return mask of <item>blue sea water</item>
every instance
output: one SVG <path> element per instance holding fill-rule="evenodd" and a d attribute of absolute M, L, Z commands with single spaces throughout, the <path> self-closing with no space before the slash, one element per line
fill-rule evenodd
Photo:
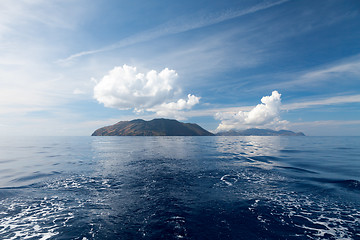
<path fill-rule="evenodd" d="M 22 137 L 0 138 L 0 239 L 217 239 L 360 239 L 360 137 Z"/>

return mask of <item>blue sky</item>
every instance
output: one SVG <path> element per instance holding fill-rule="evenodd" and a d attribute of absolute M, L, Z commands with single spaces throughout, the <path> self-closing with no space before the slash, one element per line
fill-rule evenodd
<path fill-rule="evenodd" d="M 137 118 L 150 119 L 158 117 L 175 118 L 184 121 L 197 123 L 209 130 L 215 131 L 253 127 L 278 129 L 283 128 L 303 132 L 308 135 L 360 135 L 360 4 L 359 0 L 317 1 L 244 1 L 135 1 L 92 1 L 2 0 L 0 7 L 0 135 L 89 135 L 97 128 L 124 120 Z"/>

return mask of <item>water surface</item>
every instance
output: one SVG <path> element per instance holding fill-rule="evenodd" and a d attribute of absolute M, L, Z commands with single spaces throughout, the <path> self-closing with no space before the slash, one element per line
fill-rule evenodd
<path fill-rule="evenodd" d="M 31 137 L 17 138 L 0 138 L 0 239 L 325 239 L 360 239 L 360 137 Z"/>

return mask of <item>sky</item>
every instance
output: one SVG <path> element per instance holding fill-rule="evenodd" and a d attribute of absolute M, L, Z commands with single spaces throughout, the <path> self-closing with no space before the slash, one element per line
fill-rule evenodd
<path fill-rule="evenodd" d="M 260 128 L 283 129 L 301 131 L 310 136 L 360 136 L 360 0 L 299 1 L 293 0 L 249 0 L 225 1 L 193 0 L 189 1 L 143 0 L 124 1 L 120 0 L 0 0 L 0 135 L 61 136 L 88 136 L 98 128 L 121 121 L 136 119 L 170 118 L 195 123 L 213 132 L 235 129 Z"/>

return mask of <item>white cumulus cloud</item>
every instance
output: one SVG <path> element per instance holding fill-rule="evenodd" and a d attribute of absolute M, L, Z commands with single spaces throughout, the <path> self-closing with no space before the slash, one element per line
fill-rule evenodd
<path fill-rule="evenodd" d="M 163 117 L 168 117 L 175 118 L 181 120 L 187 119 L 185 118 L 182 110 L 190 109 L 195 105 L 199 103 L 200 97 L 196 97 L 195 95 L 188 94 L 188 99 L 180 99 L 176 102 L 165 103 L 146 110 L 156 112 L 157 115 Z"/>
<path fill-rule="evenodd" d="M 122 65 L 114 68 L 98 82 L 94 88 L 94 98 L 100 103 L 104 104 L 105 107 L 115 108 L 121 110 L 125 110 L 132 109 L 136 112 L 148 111 L 153 112 L 160 116 L 173 117 L 180 116 L 179 111 L 190 109 L 199 102 L 200 97 L 189 94 L 187 99 L 175 99 L 181 93 L 181 89 L 176 84 L 178 74 L 173 70 L 166 68 L 159 72 L 152 70 L 145 73 L 138 72 L 136 68 L 128 65 Z"/>
<path fill-rule="evenodd" d="M 250 111 L 240 111 L 236 113 L 228 113 L 220 112 L 216 113 L 215 118 L 222 121 L 221 122 L 216 130 L 217 131 L 225 131 L 233 129 L 243 129 L 251 127 L 270 127 L 275 128 L 284 127 L 288 122 L 280 119 L 281 95 L 277 91 L 273 91 L 271 96 L 264 96 L 261 100 L 261 104 L 259 104 Z"/>

